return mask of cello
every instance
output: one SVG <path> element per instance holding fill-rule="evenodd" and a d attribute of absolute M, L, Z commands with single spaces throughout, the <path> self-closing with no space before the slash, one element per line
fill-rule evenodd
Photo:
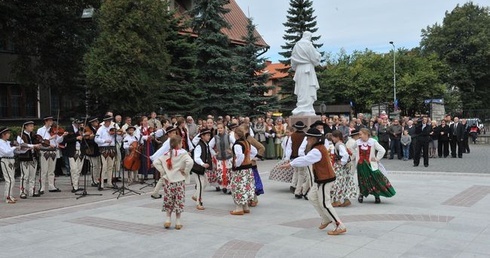
<path fill-rule="evenodd" d="M 141 151 L 141 147 L 139 143 L 139 141 L 135 141 L 133 142 L 132 142 L 129 148 L 130 152 L 128 155 L 126 155 L 123 161 L 123 165 L 126 170 L 131 171 L 138 171 L 141 165 L 140 155 Z"/>

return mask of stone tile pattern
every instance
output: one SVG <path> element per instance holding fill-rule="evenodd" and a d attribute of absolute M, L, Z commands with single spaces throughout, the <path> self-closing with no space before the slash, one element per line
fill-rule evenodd
<path fill-rule="evenodd" d="M 451 216 L 432 215 L 424 214 L 420 215 L 414 214 L 371 214 L 369 215 L 352 215 L 342 216 L 341 218 L 344 223 L 354 222 L 387 221 L 399 221 L 434 222 L 442 222 L 446 223 L 455 218 Z M 306 219 L 289 222 L 280 225 L 301 228 L 309 228 L 313 227 L 318 226 L 320 222 L 320 218 L 309 218 L 311 219 Z"/>
<path fill-rule="evenodd" d="M 490 186 L 474 185 L 459 193 L 458 194 L 442 203 L 444 205 L 454 206 L 469 207 L 473 206 L 476 203 L 485 197 L 489 194 L 490 194 Z"/>
<path fill-rule="evenodd" d="M 186 203 L 185 208 L 185 212 L 193 213 L 195 214 L 199 214 L 217 217 L 223 217 L 229 215 L 229 211 L 221 209 L 218 209 L 210 207 L 206 207 L 205 210 L 198 210 L 195 208 L 195 204 L 193 201 L 192 204 L 188 203 Z M 154 203 L 149 203 L 138 206 L 140 207 L 158 209 L 162 209 L 162 203 L 158 201 L 158 204 L 153 202 Z"/>
<path fill-rule="evenodd" d="M 213 258 L 231 257 L 236 258 L 251 258 L 256 257 L 257 252 L 265 245 L 264 244 L 245 241 L 237 240 L 233 240 L 228 242 L 218 249 L 213 256 Z"/>
<path fill-rule="evenodd" d="M 119 231 L 141 235 L 151 236 L 165 232 L 163 226 L 153 225 L 123 221 L 101 218 L 88 216 L 66 221 L 68 222 L 88 226 Z"/>

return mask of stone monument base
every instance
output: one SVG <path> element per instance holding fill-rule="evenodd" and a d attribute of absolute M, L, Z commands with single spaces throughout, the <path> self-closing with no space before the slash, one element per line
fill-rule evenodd
<path fill-rule="evenodd" d="M 316 115 L 312 116 L 305 116 L 300 115 L 296 116 L 291 116 L 289 117 L 289 121 L 290 125 L 287 126 L 291 126 L 294 125 L 297 121 L 301 121 L 307 126 L 304 131 L 306 132 L 309 128 L 311 124 L 318 120 L 321 120 L 321 116 Z"/>

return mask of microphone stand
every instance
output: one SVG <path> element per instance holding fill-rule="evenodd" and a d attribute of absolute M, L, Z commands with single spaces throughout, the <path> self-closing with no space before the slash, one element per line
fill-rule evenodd
<path fill-rule="evenodd" d="M 127 192 L 132 193 L 136 194 L 141 195 L 141 193 L 134 190 L 130 189 L 125 186 L 125 179 L 124 174 L 127 172 L 129 176 L 129 172 L 124 166 L 123 164 L 122 181 L 122 186 L 118 188 L 118 189 L 113 192 L 113 196 L 115 193 L 119 193 L 117 197 L 118 200 L 121 195 L 125 195 L 126 194 L 125 191 L 129 191 Z"/>

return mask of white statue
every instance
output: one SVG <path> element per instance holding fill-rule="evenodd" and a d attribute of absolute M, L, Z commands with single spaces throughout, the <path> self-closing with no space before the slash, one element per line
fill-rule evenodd
<path fill-rule="evenodd" d="M 294 92 L 297 96 L 297 102 L 296 107 L 292 112 L 293 115 L 315 115 L 315 111 L 313 107 L 314 102 L 317 100 L 317 91 L 319 88 L 319 84 L 316 76 L 315 67 L 316 66 L 320 65 L 321 55 L 313 45 L 311 40 L 312 36 L 311 32 L 305 30 L 301 40 L 297 42 L 293 48 L 291 58 L 291 67 L 295 72 L 294 78 L 295 84 L 295 88 Z"/>

